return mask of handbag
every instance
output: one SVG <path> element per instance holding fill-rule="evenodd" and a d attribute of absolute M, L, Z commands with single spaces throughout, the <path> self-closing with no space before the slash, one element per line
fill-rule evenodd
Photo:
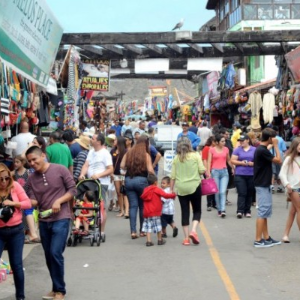
<path fill-rule="evenodd" d="M 120 192 L 121 194 L 126 195 L 126 188 L 124 184 L 122 184 L 120 188 Z"/>
<path fill-rule="evenodd" d="M 213 178 L 209 178 L 207 179 L 202 179 L 201 184 L 201 189 L 202 195 L 211 195 L 215 194 L 219 192 L 217 185 L 214 179 Z"/>

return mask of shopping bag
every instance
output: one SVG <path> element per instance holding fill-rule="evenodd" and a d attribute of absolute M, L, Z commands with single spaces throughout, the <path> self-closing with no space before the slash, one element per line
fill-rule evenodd
<path fill-rule="evenodd" d="M 206 179 L 202 179 L 201 184 L 201 189 L 202 195 L 211 195 L 215 194 L 219 192 L 215 181 L 213 178 L 210 178 Z"/>

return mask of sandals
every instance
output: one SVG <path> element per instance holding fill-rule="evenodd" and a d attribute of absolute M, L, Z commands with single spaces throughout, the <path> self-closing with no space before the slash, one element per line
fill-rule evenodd
<path fill-rule="evenodd" d="M 154 246 L 154 243 L 147 241 L 146 244 L 147 247 L 152 246 Z"/>
<path fill-rule="evenodd" d="M 138 237 L 136 233 L 132 233 L 131 235 L 131 239 L 137 239 Z"/>
<path fill-rule="evenodd" d="M 89 232 L 87 231 L 82 231 L 80 234 L 84 236 L 90 235 L 89 234 Z"/>
<path fill-rule="evenodd" d="M 142 237 L 146 237 L 146 233 L 144 232 L 140 232 L 140 235 L 138 236 Z"/>
<path fill-rule="evenodd" d="M 123 217 L 124 215 L 124 213 L 119 213 L 121 214 L 116 215 L 116 217 Z"/>
<path fill-rule="evenodd" d="M 108 211 L 112 211 L 114 205 L 112 201 L 109 205 L 108 210 Z"/>

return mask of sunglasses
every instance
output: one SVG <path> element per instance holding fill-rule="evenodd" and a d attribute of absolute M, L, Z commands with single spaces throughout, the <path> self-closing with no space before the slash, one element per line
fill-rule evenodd
<path fill-rule="evenodd" d="M 2 182 L 6 182 L 10 180 L 10 177 L 0 177 L 0 181 Z"/>

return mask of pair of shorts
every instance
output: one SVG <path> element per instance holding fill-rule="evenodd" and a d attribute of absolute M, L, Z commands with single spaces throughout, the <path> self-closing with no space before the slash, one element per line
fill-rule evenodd
<path fill-rule="evenodd" d="M 125 177 L 124 175 L 113 175 L 114 177 L 114 181 L 124 181 Z"/>
<path fill-rule="evenodd" d="M 258 215 L 258 218 L 267 218 L 271 217 L 272 213 L 272 195 L 270 187 L 255 187 L 256 191 L 256 200 L 258 207 L 257 211 Z"/>
<path fill-rule="evenodd" d="M 277 180 L 281 169 L 281 164 L 278 164 L 272 163 L 272 173 L 275 177 L 276 181 Z"/>
<path fill-rule="evenodd" d="M 162 228 L 166 228 L 168 224 L 171 225 L 174 223 L 173 216 L 173 215 L 162 214 L 161 218 Z"/>
<path fill-rule="evenodd" d="M 28 208 L 30 209 L 26 209 L 24 210 L 24 214 L 25 216 L 32 215 L 33 214 L 34 208 Z"/>
<path fill-rule="evenodd" d="M 154 217 L 144 218 L 142 229 L 142 232 L 145 232 L 152 233 L 150 232 L 157 233 L 162 231 L 161 219 L 160 215 L 159 217 Z"/>
<path fill-rule="evenodd" d="M 107 207 L 108 196 L 107 198 L 108 185 L 102 185 L 101 183 L 101 198 L 103 202 L 104 206 L 104 208 Z"/>

